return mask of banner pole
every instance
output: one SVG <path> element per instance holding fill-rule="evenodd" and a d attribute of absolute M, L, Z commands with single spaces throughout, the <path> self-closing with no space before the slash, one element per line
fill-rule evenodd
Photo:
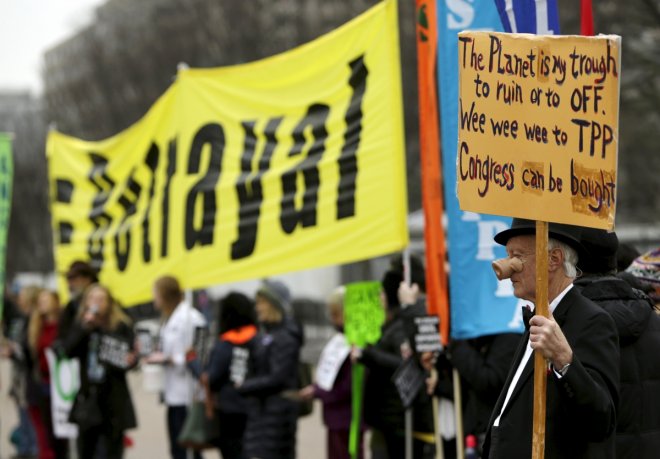
<path fill-rule="evenodd" d="M 439 399 L 435 394 L 432 398 L 433 420 L 434 431 L 435 449 L 435 459 L 444 459 L 444 453 L 442 437 L 441 438 L 439 423 Z M 433 368 L 431 371 L 431 378 L 436 381 L 438 380 L 438 374 L 437 369 Z"/>
<path fill-rule="evenodd" d="M 533 417 L 532 459 L 543 459 L 545 446 L 546 400 L 547 376 L 548 364 L 540 352 L 534 351 L 534 394 Z M 549 318 L 548 297 L 548 223 L 543 221 L 536 221 L 536 282 L 535 313 Z"/>
<path fill-rule="evenodd" d="M 462 395 L 460 379 L 460 375 L 457 369 L 453 368 L 452 373 L 454 396 L 454 412 L 456 427 L 456 444 L 457 458 L 464 458 L 464 433 L 463 428 L 462 405 Z"/>

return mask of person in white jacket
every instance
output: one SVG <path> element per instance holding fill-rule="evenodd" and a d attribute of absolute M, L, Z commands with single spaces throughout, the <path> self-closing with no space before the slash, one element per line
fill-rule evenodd
<path fill-rule="evenodd" d="M 153 288 L 154 307 L 161 312 L 162 323 L 160 331 L 160 340 L 159 351 L 151 354 L 146 359 L 147 363 L 164 364 L 164 378 L 163 401 L 167 407 L 167 424 L 170 446 L 170 451 L 172 459 L 186 459 L 186 450 L 177 444 L 177 439 L 182 428 L 196 388 L 196 384 L 186 365 L 186 353 L 192 347 L 196 328 L 204 329 L 207 325 L 206 321 L 202 314 L 186 301 L 177 279 L 171 276 L 163 276 L 156 281 Z M 194 459 L 202 458 L 198 453 L 194 453 Z"/>

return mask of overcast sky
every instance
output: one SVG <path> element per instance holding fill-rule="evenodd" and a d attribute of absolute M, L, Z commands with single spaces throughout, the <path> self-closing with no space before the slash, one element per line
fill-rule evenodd
<path fill-rule="evenodd" d="M 28 90 L 35 94 L 40 93 L 42 89 L 41 76 L 42 58 L 44 51 L 65 39 L 90 22 L 92 17 L 94 8 L 103 2 L 103 0 L 0 0 L 0 92 L 6 90 Z"/>

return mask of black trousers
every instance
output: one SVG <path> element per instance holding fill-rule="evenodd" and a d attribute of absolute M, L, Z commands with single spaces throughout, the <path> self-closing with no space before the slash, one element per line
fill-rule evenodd
<path fill-rule="evenodd" d="M 235 413 L 225 413 L 216 409 L 215 414 L 219 420 L 220 430 L 216 445 L 220 450 L 223 459 L 243 459 L 243 438 L 247 419 L 247 415 Z"/>
<path fill-rule="evenodd" d="M 185 421 L 187 413 L 187 407 L 185 406 L 168 406 L 167 411 L 167 424 L 170 447 L 170 452 L 172 459 L 187 459 L 186 450 L 178 444 L 177 440 Z M 201 455 L 198 451 L 193 454 L 193 459 L 201 459 Z"/>
<path fill-rule="evenodd" d="M 101 425 L 80 431 L 77 441 L 78 454 L 79 458 L 91 459 L 99 457 L 99 450 L 105 451 L 104 459 L 122 459 L 124 450 L 123 435 L 124 431 L 118 431 L 109 423 L 105 422 Z"/>

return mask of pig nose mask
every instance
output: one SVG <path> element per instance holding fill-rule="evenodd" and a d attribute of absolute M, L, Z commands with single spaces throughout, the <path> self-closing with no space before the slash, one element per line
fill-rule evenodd
<path fill-rule="evenodd" d="M 521 272 L 523 268 L 523 262 L 518 258 L 502 258 L 492 262 L 492 267 L 495 273 L 498 280 L 508 279 L 512 276 L 514 272 Z"/>

